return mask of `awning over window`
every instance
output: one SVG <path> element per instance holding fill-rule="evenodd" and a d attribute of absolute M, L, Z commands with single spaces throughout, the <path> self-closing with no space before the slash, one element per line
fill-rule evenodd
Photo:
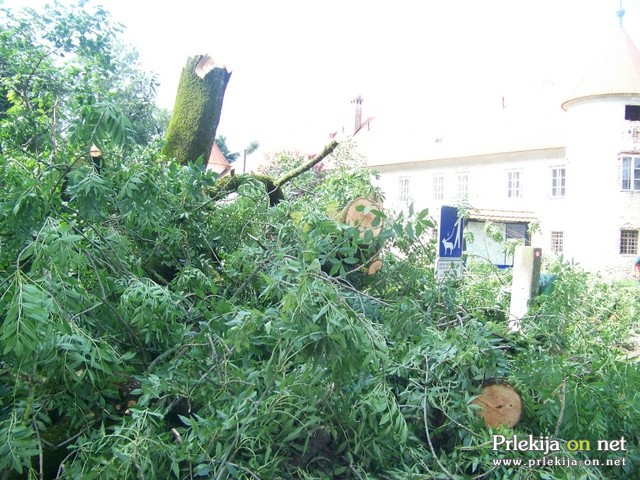
<path fill-rule="evenodd" d="M 527 211 L 491 210 L 493 209 L 472 209 L 469 214 L 469 220 L 482 221 L 488 221 L 504 223 L 529 223 L 537 220 L 537 218 L 533 212 Z"/>

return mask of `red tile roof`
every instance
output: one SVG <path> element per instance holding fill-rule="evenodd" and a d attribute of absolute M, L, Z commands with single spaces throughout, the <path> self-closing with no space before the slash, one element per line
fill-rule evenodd
<path fill-rule="evenodd" d="M 232 168 L 230 164 L 226 159 L 220 150 L 218 146 L 214 143 L 208 162 L 206 168 L 208 170 L 212 170 L 222 176 L 229 172 Z"/>

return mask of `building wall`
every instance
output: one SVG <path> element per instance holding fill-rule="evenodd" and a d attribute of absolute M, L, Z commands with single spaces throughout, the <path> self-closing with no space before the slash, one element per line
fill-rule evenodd
<path fill-rule="evenodd" d="M 608 277 L 632 277 L 633 261 L 640 251 L 624 255 L 620 253 L 621 230 L 640 230 L 640 191 L 622 191 L 621 155 L 640 156 L 640 121 L 625 120 L 625 105 L 640 105 L 640 96 L 619 96 L 582 99 L 572 103 L 567 110 L 566 146 L 535 150 L 399 163 L 391 157 L 388 163 L 375 167 L 381 173 L 380 184 L 386 198 L 386 207 L 393 210 L 404 209 L 412 201 L 416 210 L 428 208 L 434 218 L 438 218 L 440 206 L 465 204 L 478 209 L 531 212 L 539 219 L 539 231 L 531 237 L 531 245 L 542 248 L 545 256 L 562 255 L 567 260 L 576 262 L 588 270 L 599 272 Z M 520 196 L 508 196 L 508 172 L 518 172 L 520 179 Z M 553 169 L 564 171 L 564 189 L 552 193 Z M 435 178 L 442 178 L 442 196 L 436 196 Z M 466 193 L 461 191 L 460 181 L 464 175 L 467 179 Z M 553 252 L 552 245 L 558 247 L 561 242 L 562 252 Z M 492 245 L 489 256 L 496 256 Z"/>
<path fill-rule="evenodd" d="M 575 179 L 575 184 L 572 188 L 571 214 L 567 217 L 567 228 L 572 232 L 573 256 L 589 270 L 599 271 L 608 276 L 623 277 L 632 275 L 632 262 L 637 254 L 620 255 L 620 233 L 622 229 L 640 230 L 640 192 L 622 191 L 622 177 L 621 152 L 640 152 L 640 145 L 635 142 L 629 132 L 635 123 L 625 120 L 625 104 L 640 104 L 638 99 L 613 98 L 577 103 L 569 108 L 570 127 L 567 146 L 571 178 Z"/>
<path fill-rule="evenodd" d="M 381 184 L 387 195 L 387 200 L 395 207 L 400 207 L 405 203 L 399 197 L 399 178 L 410 178 L 410 197 L 413 202 L 436 208 L 441 205 L 466 199 L 476 208 L 499 208 L 505 210 L 532 210 L 540 207 L 540 201 L 546 204 L 557 201 L 551 197 L 551 167 L 556 166 L 564 166 L 567 162 L 562 148 L 529 152 L 520 152 L 454 159 L 437 160 L 421 163 L 380 167 Z M 508 174 L 511 171 L 521 172 L 521 196 L 509 198 L 507 190 Z M 434 179 L 437 175 L 444 177 L 444 194 L 442 199 L 435 198 Z M 459 175 L 468 175 L 468 193 L 464 195 L 460 194 L 458 180 Z"/>
<path fill-rule="evenodd" d="M 465 204 L 478 209 L 486 209 L 536 212 L 540 221 L 541 231 L 531 238 L 532 245 L 546 248 L 550 243 L 550 232 L 564 227 L 568 202 L 566 197 L 553 198 L 551 194 L 551 168 L 567 166 L 563 147 L 539 151 L 489 155 L 485 156 L 431 161 L 420 164 L 380 167 L 380 185 L 385 195 L 387 208 L 397 211 L 407 207 L 413 201 L 415 209 L 429 208 L 433 217 L 437 219 L 441 205 L 456 205 Z M 520 177 L 520 197 L 508 196 L 508 172 L 518 172 Z M 441 199 L 436 198 L 434 180 L 437 176 L 443 179 L 443 194 Z M 467 194 L 461 193 L 459 181 L 463 174 L 467 179 Z M 487 239 L 482 239 L 484 226 L 475 233 L 476 241 L 491 244 Z M 408 180 L 408 198 L 402 198 L 401 185 Z M 493 243 L 490 248 L 492 259 L 496 254 Z"/>

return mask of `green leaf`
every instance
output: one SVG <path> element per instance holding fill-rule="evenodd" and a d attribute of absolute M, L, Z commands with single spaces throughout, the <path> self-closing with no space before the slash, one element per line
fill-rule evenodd
<path fill-rule="evenodd" d="M 285 444 L 290 442 L 297 438 L 299 438 L 302 433 L 305 429 L 304 425 L 300 427 L 296 428 L 287 434 L 283 440 L 282 440 Z"/>
<path fill-rule="evenodd" d="M 195 476 L 202 477 L 208 476 L 213 470 L 212 466 L 209 464 L 197 464 L 193 471 Z"/>
<path fill-rule="evenodd" d="M 391 418 L 391 414 L 388 412 L 381 417 L 381 418 L 379 422 L 379 426 L 382 426 L 390 422 Z"/>

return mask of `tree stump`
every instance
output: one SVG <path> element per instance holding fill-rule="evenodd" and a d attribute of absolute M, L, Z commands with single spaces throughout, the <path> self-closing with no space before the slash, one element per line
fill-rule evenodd
<path fill-rule="evenodd" d="M 522 414 L 522 401 L 520 395 L 511 386 L 504 384 L 493 384 L 483 388 L 481 394 L 473 400 L 472 404 L 479 405 L 481 408 L 480 413 L 488 427 L 495 428 L 502 426 L 513 427 L 520 421 Z"/>

